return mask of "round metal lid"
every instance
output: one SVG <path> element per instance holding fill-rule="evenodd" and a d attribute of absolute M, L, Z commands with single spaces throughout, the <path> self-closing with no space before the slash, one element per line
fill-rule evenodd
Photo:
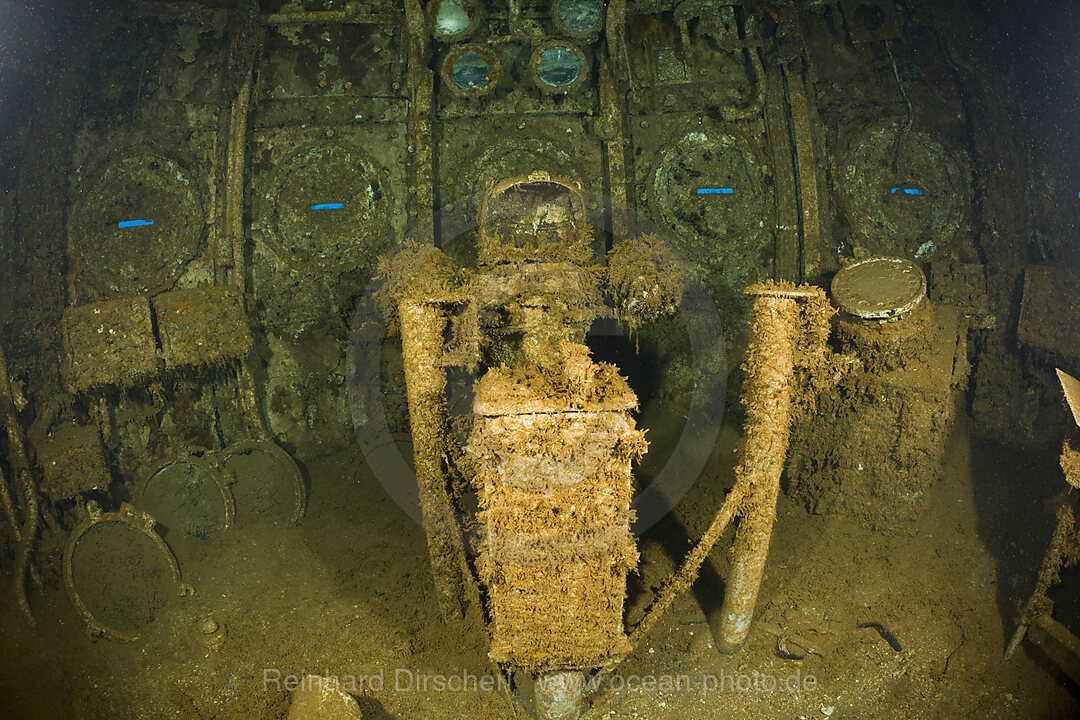
<path fill-rule="evenodd" d="M 910 312 L 925 297 L 926 285 L 925 275 L 919 267 L 911 261 L 900 258 L 877 257 L 856 262 L 841 269 L 832 280 L 831 291 L 834 300 L 845 311 L 854 316 L 867 319 L 887 319 Z"/>

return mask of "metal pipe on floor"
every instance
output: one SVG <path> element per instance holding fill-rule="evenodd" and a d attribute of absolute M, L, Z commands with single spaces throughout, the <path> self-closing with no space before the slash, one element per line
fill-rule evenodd
<path fill-rule="evenodd" d="M 746 353 L 743 398 L 747 411 L 744 436 L 740 450 L 741 461 L 736 468 L 737 486 L 748 482 L 748 493 L 745 499 L 733 550 L 734 560 L 726 580 L 726 591 L 715 639 L 717 650 L 726 653 L 736 652 L 746 642 L 762 579 L 773 527 L 780 480 L 787 452 L 792 417 L 793 371 L 799 360 L 801 313 L 798 302 L 815 296 L 824 301 L 823 291 L 815 288 L 810 296 L 804 288 L 787 290 L 781 286 L 763 284 L 747 289 L 747 294 L 755 297 L 751 318 L 750 344 Z"/>
<path fill-rule="evenodd" d="M 581 671 L 570 670 L 549 672 L 536 677 L 534 693 L 537 717 L 541 720 L 579 720 L 583 710 L 583 693 L 585 685 L 585 676 Z"/>

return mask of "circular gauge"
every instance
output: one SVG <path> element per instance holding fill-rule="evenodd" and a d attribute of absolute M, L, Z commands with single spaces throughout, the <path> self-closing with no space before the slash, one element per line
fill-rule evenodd
<path fill-rule="evenodd" d="M 550 93 L 566 93 L 581 83 L 586 75 L 586 58 L 580 49 L 567 43 L 554 42 L 541 45 L 534 51 L 530 66 L 530 70 L 535 83 L 543 90 Z"/>
<path fill-rule="evenodd" d="M 450 87 L 458 93 L 471 97 L 482 95 L 491 91 L 496 84 L 501 70 L 501 64 L 496 56 L 488 49 L 481 46 L 468 45 L 459 47 L 447 55 L 443 67 L 443 74 Z"/>
<path fill-rule="evenodd" d="M 138 631 L 154 620 L 167 599 L 184 590 L 175 556 L 154 530 L 154 518 L 126 506 L 116 513 L 103 513 L 93 501 L 88 507 L 88 517 L 73 530 L 65 548 L 62 562 L 65 585 L 73 604 L 93 635 L 123 641 L 134 641 Z"/>
<path fill-rule="evenodd" d="M 872 258 L 847 265 L 836 274 L 831 283 L 831 291 L 833 298 L 842 309 L 856 317 L 881 320 L 898 316 L 909 312 L 917 306 L 925 296 L 926 286 L 925 275 L 919 267 L 910 261 L 902 258 Z"/>
<path fill-rule="evenodd" d="M 576 37 L 591 36 L 597 34 L 600 28 L 603 17 L 603 11 L 599 0 L 556 0 L 553 9 L 552 16 L 555 23 L 561 30 Z"/>
<path fill-rule="evenodd" d="M 850 223 L 857 242 L 872 254 L 893 255 L 929 261 L 949 256 L 952 241 L 962 222 L 968 203 L 968 175 L 965 164 L 926 133 L 906 127 L 904 120 L 892 120 L 868 128 L 854 138 L 844 156 L 839 169 L 837 186 L 840 203 Z"/>
<path fill-rule="evenodd" d="M 765 214 L 760 165 L 746 143 L 727 133 L 693 131 L 662 150 L 659 159 L 649 179 L 649 205 L 656 217 L 662 218 L 672 229 L 681 248 L 698 266 L 721 271 L 726 281 L 733 287 L 758 278 L 762 268 L 771 266 L 763 219 Z"/>
<path fill-rule="evenodd" d="M 146 291 L 157 292 L 172 287 L 201 249 L 205 227 L 205 216 L 198 186 L 175 161 L 152 155 L 134 155 L 109 164 L 97 175 L 82 182 L 69 226 L 70 243 L 80 262 L 78 283 L 100 297 Z"/>
<path fill-rule="evenodd" d="M 232 495 L 214 468 L 201 460 L 193 457 L 167 463 L 154 472 L 145 483 L 138 504 L 140 508 L 150 513 L 164 530 L 167 538 L 174 545 L 182 538 L 205 540 L 231 525 L 234 508 Z"/>
<path fill-rule="evenodd" d="M 428 7 L 428 15 L 434 37 L 445 42 L 453 42 L 461 40 L 467 36 L 477 27 L 481 14 L 479 4 L 470 0 L 433 0 Z"/>
<path fill-rule="evenodd" d="M 493 66 L 488 60 L 474 50 L 468 50 L 455 58 L 451 68 L 451 80 L 459 88 L 465 91 L 484 88 L 488 84 Z"/>
<path fill-rule="evenodd" d="M 383 175 L 372 160 L 358 148 L 338 145 L 312 147 L 297 154 L 282 167 L 275 181 L 277 201 L 273 209 L 272 230 L 267 237 L 280 257 L 302 265 L 309 264 L 322 271 L 342 271 L 362 267 L 372 262 L 392 241 L 390 229 L 391 206 Z"/>
<path fill-rule="evenodd" d="M 274 522 L 288 521 L 296 524 L 302 518 L 306 504 L 306 491 L 300 470 L 291 456 L 272 441 L 243 441 L 225 449 L 218 454 L 219 462 L 231 480 L 231 490 L 236 500 L 237 515 L 241 524 L 267 520 Z"/>

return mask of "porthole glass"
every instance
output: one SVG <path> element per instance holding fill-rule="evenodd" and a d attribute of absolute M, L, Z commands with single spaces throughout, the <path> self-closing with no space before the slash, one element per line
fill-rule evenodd
<path fill-rule="evenodd" d="M 444 36 L 454 36 L 462 34 L 470 27 L 472 20 L 463 0 L 442 0 L 438 5 L 434 15 L 434 25 L 437 33 Z"/>
<path fill-rule="evenodd" d="M 602 15 L 601 5 L 595 0 L 564 0 L 558 7 L 557 12 L 559 19 L 569 30 L 579 33 L 586 33 L 592 30 L 600 23 Z"/>
<path fill-rule="evenodd" d="M 478 52 L 470 49 L 460 54 L 453 60 L 450 75 L 453 83 L 462 90 L 472 90 L 484 88 L 488 85 L 493 68 L 492 64 Z"/>
<path fill-rule="evenodd" d="M 580 76 L 582 63 L 579 55 L 566 46 L 554 46 L 541 51 L 536 67 L 537 75 L 542 82 L 554 87 L 565 87 L 573 83 Z"/>

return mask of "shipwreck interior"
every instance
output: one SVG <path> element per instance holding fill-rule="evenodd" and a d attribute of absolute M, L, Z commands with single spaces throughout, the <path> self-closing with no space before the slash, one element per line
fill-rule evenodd
<path fill-rule="evenodd" d="M 1080 21 L 1071 3 L 956 0 L 0 0 L 0 715 L 7 718 L 409 719 L 746 718 L 1080 718 L 1080 408 Z"/>

